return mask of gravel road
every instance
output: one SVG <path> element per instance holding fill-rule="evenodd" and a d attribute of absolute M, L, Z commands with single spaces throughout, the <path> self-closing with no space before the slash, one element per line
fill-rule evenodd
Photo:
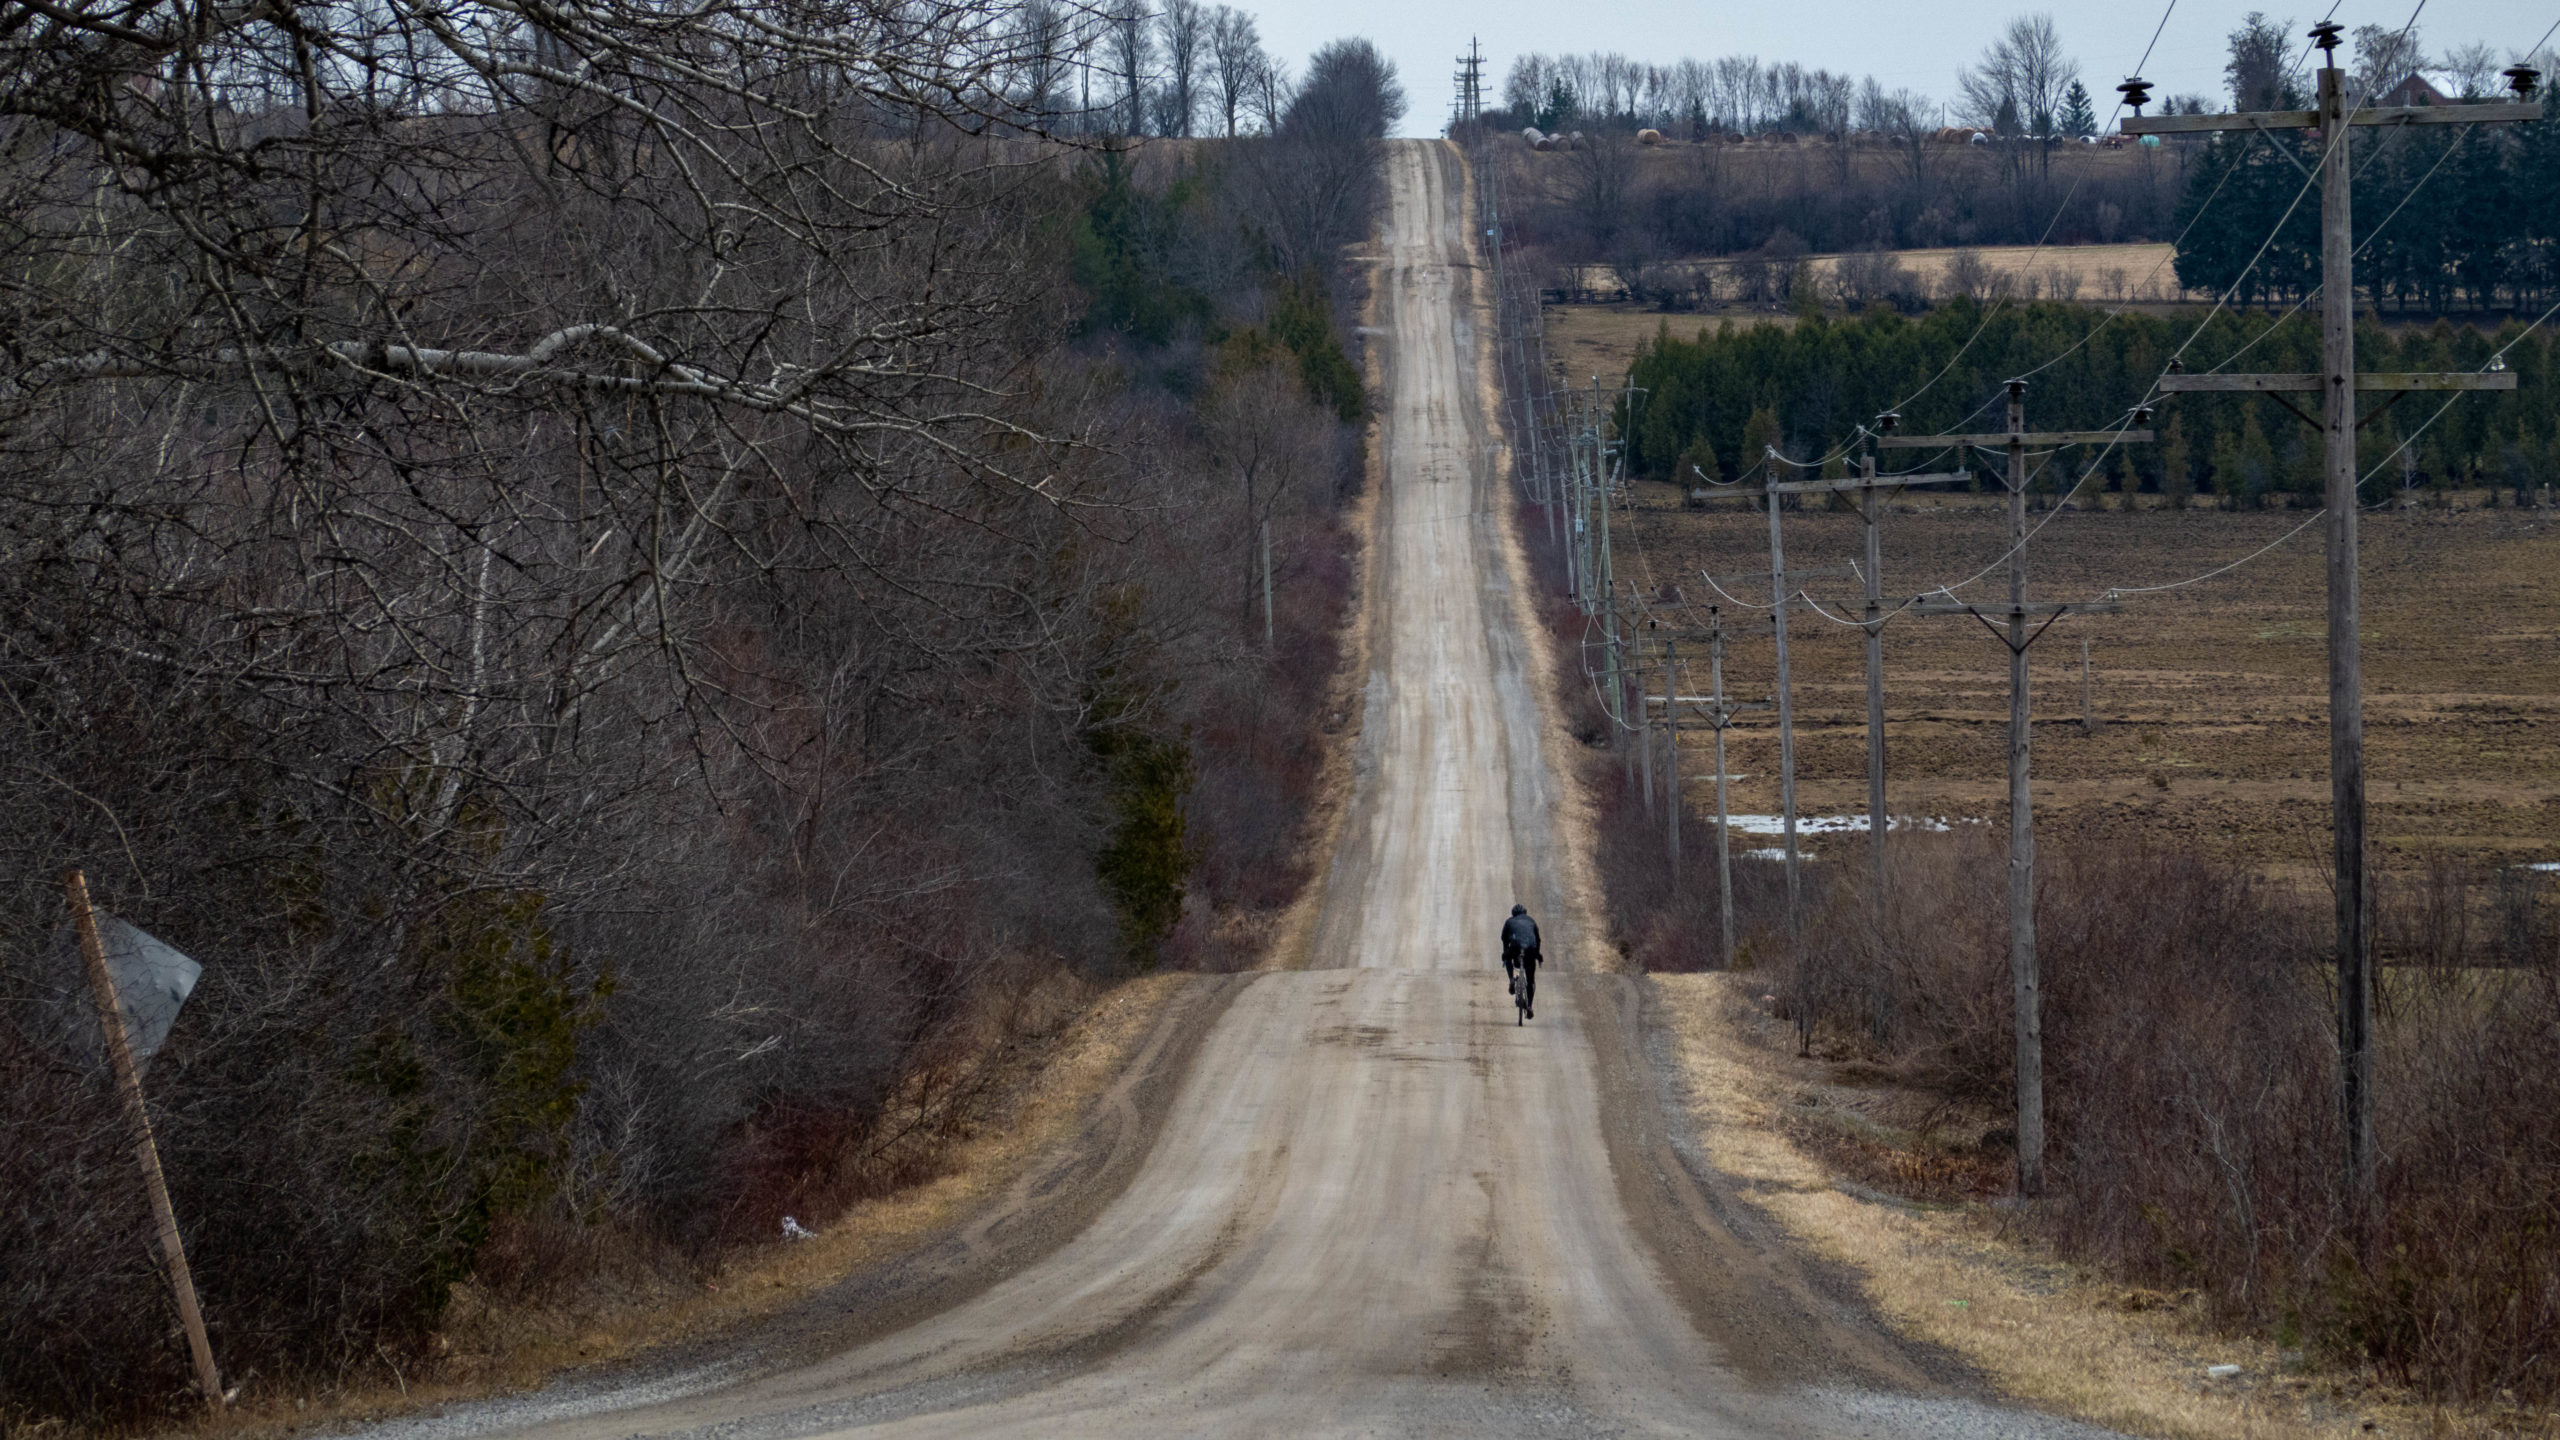
<path fill-rule="evenodd" d="M 1072 1237 L 946 1310 L 820 1358 L 578 1385 L 375 1428 L 377 1440 L 501 1433 L 569 1440 L 678 1435 L 763 1440 L 852 1432 L 921 1436 L 1404 1435 L 2083 1437 L 2102 1433 L 1985 1403 L 1957 1368 L 1903 1346 L 1861 1316 L 1838 1279 L 1789 1255 L 1668 1131 L 1661 1067 L 1645 1062 L 1639 984 L 1583 967 L 1547 846 L 1558 806 L 1504 557 L 1511 542 L 1475 379 L 1474 305 L 1456 153 L 1434 142 L 1391 145 L 1393 212 L 1376 281 L 1389 387 L 1368 693 L 1354 798 L 1315 934 L 1318 969 L 1252 977 L 1218 1011 L 1125 1188 Z M 1493 951 L 1496 928 L 1516 898 L 1542 916 L 1553 960 L 1534 1022 L 1516 1026 Z"/>

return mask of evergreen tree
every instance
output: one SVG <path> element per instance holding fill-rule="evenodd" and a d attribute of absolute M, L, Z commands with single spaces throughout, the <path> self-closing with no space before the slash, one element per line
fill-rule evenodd
<path fill-rule="evenodd" d="M 2083 83 L 2074 78 L 2064 98 L 2059 129 L 2065 137 L 2077 139 L 2094 136 L 2097 131 L 2098 122 L 2090 96 Z"/>
<path fill-rule="evenodd" d="M 1674 480 L 1685 487 L 1720 483 L 1724 478 L 1720 461 L 1705 434 L 1701 431 L 1681 454 Z"/>
<path fill-rule="evenodd" d="M 1774 406 L 1762 405 L 1753 409 L 1743 430 L 1740 462 L 1742 473 L 1748 474 L 1753 468 L 1761 466 L 1768 450 L 1783 450 L 1784 435 Z"/>

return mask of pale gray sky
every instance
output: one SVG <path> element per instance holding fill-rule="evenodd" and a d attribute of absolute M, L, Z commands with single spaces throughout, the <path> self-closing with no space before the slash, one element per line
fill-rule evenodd
<path fill-rule="evenodd" d="M 2119 3 L 1915 5 L 1877 0 L 1781 0 L 1755 5 L 1710 6 L 1691 0 L 1249 0 L 1268 46 L 1298 70 L 1317 45 L 1344 35 L 1366 35 L 1397 63 L 1413 106 L 1401 133 L 1437 134 L 1448 114 L 1455 63 L 1472 33 L 1484 44 L 1494 93 L 1515 54 L 1613 49 L 1653 63 L 1740 53 L 1876 77 L 1889 88 L 1913 88 L 1942 101 L 1954 95 L 1956 69 L 1972 61 L 2007 18 L 2041 8 L 2053 14 L 2104 116 L 2115 98 L 2111 87 L 2131 71 L 2162 19 L 2163 0 L 2123 0 Z M 2253 5 L 2305 31 L 2329 3 L 2266 4 L 2261 0 L 2179 0 L 2144 72 L 2165 93 L 2220 93 L 2224 37 Z M 2427 0 L 2418 27 L 2429 54 L 2480 39 L 2509 51 L 2531 45 L 2560 15 L 2556 0 Z M 2405 25 L 2416 0 L 2377 4 L 2340 0 L 2335 17 L 2351 30 L 2362 24 Z"/>

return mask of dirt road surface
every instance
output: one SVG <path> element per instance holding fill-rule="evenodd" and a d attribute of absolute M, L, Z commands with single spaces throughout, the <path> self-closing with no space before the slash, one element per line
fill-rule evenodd
<path fill-rule="evenodd" d="M 1895 1344 L 1750 1225 L 1705 1164 L 1664 1136 L 1664 1099 L 1638 1040 L 1642 992 L 1632 980 L 1588 971 L 1545 849 L 1558 801 L 1506 566 L 1510 532 L 1478 397 L 1460 165 L 1443 145 L 1392 145 L 1393 210 L 1377 281 L 1389 387 L 1370 677 L 1355 796 L 1316 932 L 1316 969 L 1252 977 L 1219 1013 L 1128 1186 L 1071 1239 L 956 1305 L 844 1352 L 738 1379 L 741 1367 L 543 1396 L 378 1429 L 432 1437 L 501 1431 L 553 1440 L 701 1437 L 1306 1435 L 2077 1436 L 2097 1433 L 1966 1399 L 1963 1378 Z M 1553 960 L 1534 1022 L 1515 1025 L 1492 942 L 1515 897 L 1545 918 Z"/>

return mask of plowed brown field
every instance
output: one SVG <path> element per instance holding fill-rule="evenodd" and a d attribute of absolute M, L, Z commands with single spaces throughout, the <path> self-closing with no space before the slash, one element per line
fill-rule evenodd
<path fill-rule="evenodd" d="M 2061 512 L 2031 543 L 2034 596 L 2061 599 L 2192 576 L 2244 556 L 2310 520 L 2292 541 L 2222 576 L 2182 590 L 2130 597 L 2122 614 L 2066 618 L 2034 648 L 2035 788 L 2042 834 L 2194 848 L 2307 879 L 2325 868 L 2329 829 L 2322 523 L 2306 512 L 2153 512 Z M 2554 511 L 2497 510 L 2373 513 L 2363 520 L 2364 653 L 2372 832 L 2380 865 L 2411 869 L 2434 855 L 2490 864 L 2560 859 L 2560 536 Z M 1962 617 L 1896 619 L 1885 642 L 1891 807 L 1895 813 L 1998 819 L 2005 803 L 2006 651 L 1977 621 Z M 1797 699 L 1800 806 L 1806 815 L 1864 811 L 1864 670 L 1858 631 L 1797 611 L 1789 626 Z M 1741 601 L 1768 600 L 1766 515 L 1751 511 L 1680 511 L 1663 486 L 1618 534 L 1619 574 L 1650 586 L 1677 583 L 1702 623 L 1708 569 Z M 2004 518 L 1985 496 L 1899 506 L 1885 519 L 1885 592 L 1905 595 L 1994 566 L 2006 551 Z M 1784 515 L 1790 569 L 1847 563 L 1861 555 L 1862 528 L 1855 514 L 1805 511 Z M 1776 808 L 1774 729 L 1756 715 L 1734 731 L 1735 809 L 1766 813 Z M 1725 608 L 1735 627 L 1727 684 L 1754 699 L 1769 693 L 1775 668 L 1765 613 Z M 1854 579 L 1809 585 L 1840 617 L 1857 614 Z M 2082 730 L 2081 641 L 2090 641 L 2095 734 Z M 1987 603 L 2006 595 L 1998 569 L 1961 594 Z M 1710 774 L 1702 733 L 1687 736 L 1687 774 Z"/>

